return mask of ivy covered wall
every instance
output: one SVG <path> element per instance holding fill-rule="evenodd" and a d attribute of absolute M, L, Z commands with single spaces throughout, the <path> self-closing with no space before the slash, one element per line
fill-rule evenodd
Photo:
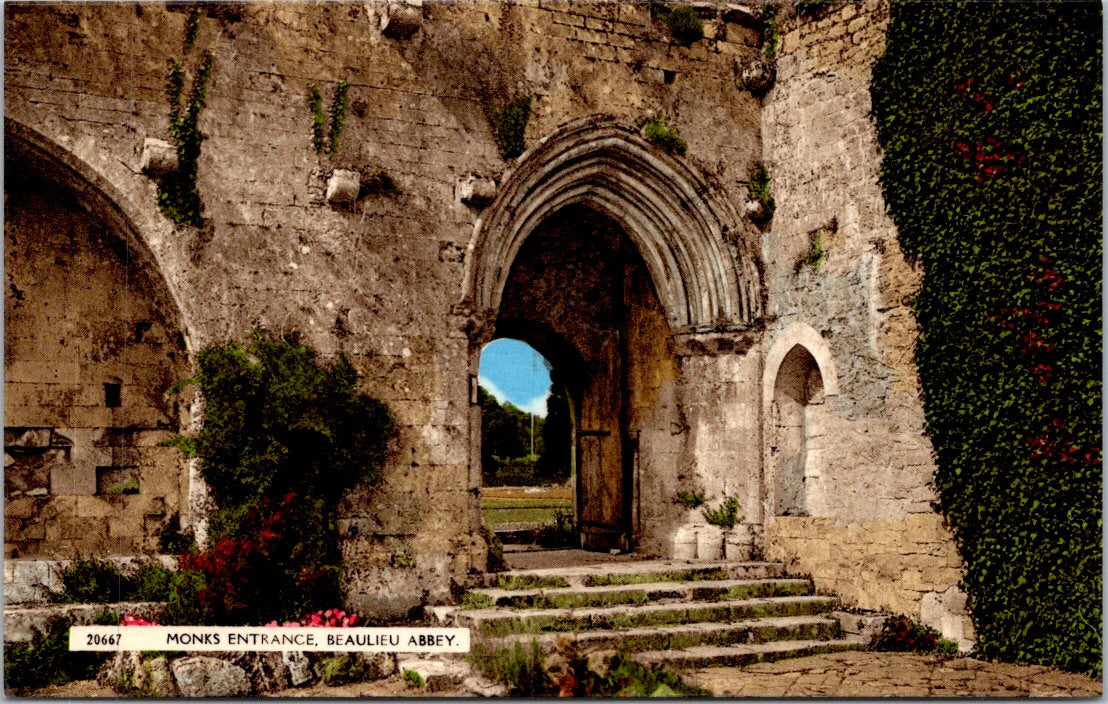
<path fill-rule="evenodd" d="M 981 652 L 987 657 L 1039 663 L 1099 675 L 1101 671 L 1102 574 L 1101 283 L 1102 278 L 1101 7 L 1097 3 L 894 3 L 885 54 L 874 72 L 872 93 L 884 158 L 881 181 L 904 248 L 923 263 L 926 278 L 913 306 L 922 329 L 917 351 L 928 425 L 935 447 L 940 508 L 951 524 L 967 566 L 964 587 L 971 596 Z"/>

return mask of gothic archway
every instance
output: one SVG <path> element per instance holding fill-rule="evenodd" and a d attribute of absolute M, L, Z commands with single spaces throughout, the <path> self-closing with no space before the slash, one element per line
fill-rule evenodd
<path fill-rule="evenodd" d="M 583 546 L 600 549 L 635 547 L 641 529 L 637 509 L 643 469 L 664 461 L 650 456 L 659 448 L 639 445 L 640 436 L 669 436 L 670 426 L 677 423 L 672 387 L 679 374 L 674 335 L 709 330 L 742 330 L 756 323 L 762 315 L 762 292 L 753 247 L 737 236 L 737 219 L 727 204 L 714 198 L 703 180 L 684 162 L 652 146 L 630 128 L 607 119 L 595 118 L 567 125 L 522 156 L 502 184 L 497 197 L 478 224 L 466 258 L 466 308 L 472 312 L 471 351 L 505 330 L 549 329 L 582 360 L 577 428 L 578 510 Z M 664 460 L 672 464 L 672 446 Z"/>

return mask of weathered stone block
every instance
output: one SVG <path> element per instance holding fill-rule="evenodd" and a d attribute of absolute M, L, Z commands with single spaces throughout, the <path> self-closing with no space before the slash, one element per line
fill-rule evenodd
<path fill-rule="evenodd" d="M 406 39 L 420 29 L 422 22 L 422 10 L 419 5 L 397 2 L 390 2 L 387 7 L 381 14 L 379 26 L 380 31 L 386 36 L 398 39 Z"/>
<path fill-rule="evenodd" d="M 297 687 L 306 685 L 310 683 L 314 677 L 314 673 L 312 669 L 310 660 L 304 652 L 298 651 L 287 651 L 281 653 L 281 658 L 282 662 L 287 669 L 289 679 L 292 685 Z"/>
<path fill-rule="evenodd" d="M 182 696 L 212 698 L 245 696 L 251 693 L 250 683 L 243 669 L 228 662 L 213 657 L 195 656 L 173 661 L 171 668 Z"/>
<path fill-rule="evenodd" d="M 325 197 L 329 203 L 350 203 L 357 200 L 361 189 L 359 172 L 350 170 L 336 169 L 328 179 Z"/>
<path fill-rule="evenodd" d="M 161 177 L 175 171 L 178 165 L 178 155 L 176 146 L 160 139 L 146 138 L 143 143 L 140 160 L 140 170 L 154 177 Z"/>
<path fill-rule="evenodd" d="M 477 208 L 482 208 L 492 203 L 496 196 L 497 190 L 497 184 L 493 179 L 484 177 L 477 174 L 468 174 L 459 178 L 455 187 L 455 196 L 461 203 Z"/>

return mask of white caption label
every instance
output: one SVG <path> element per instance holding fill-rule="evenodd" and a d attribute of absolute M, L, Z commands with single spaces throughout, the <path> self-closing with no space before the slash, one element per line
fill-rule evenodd
<path fill-rule="evenodd" d="M 431 653 L 470 652 L 470 633 L 468 628 L 358 628 L 174 626 L 73 626 L 70 630 L 69 650 L 74 651 L 142 651 L 146 650 L 229 651 L 422 652 Z"/>

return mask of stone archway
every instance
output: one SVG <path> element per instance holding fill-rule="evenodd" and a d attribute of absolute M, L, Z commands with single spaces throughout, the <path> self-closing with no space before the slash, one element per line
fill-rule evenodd
<path fill-rule="evenodd" d="M 158 552 L 158 535 L 171 520 L 181 515 L 188 486 L 179 452 L 159 443 L 180 431 L 183 413 L 176 400 L 166 397 L 169 388 L 189 375 L 189 355 L 177 305 L 128 218 L 71 156 L 8 120 L 5 135 L 5 437 L 6 555 L 12 557 Z"/>
<path fill-rule="evenodd" d="M 641 485 L 660 464 L 676 465 L 687 437 L 670 438 L 682 422 L 675 390 L 680 371 L 674 336 L 703 332 L 744 330 L 762 316 L 762 293 L 753 249 L 735 236 L 738 220 L 728 205 L 711 197 L 712 191 L 686 163 L 653 147 L 630 128 L 598 117 L 567 125 L 520 158 L 475 231 L 466 259 L 466 307 L 471 313 L 471 374 L 476 374 L 476 352 L 491 337 L 533 328 L 554 331 L 561 344 L 572 347 L 582 363 L 576 386 L 580 391 L 577 422 L 578 510 L 583 547 L 633 549 L 645 529 L 640 519 Z"/>

